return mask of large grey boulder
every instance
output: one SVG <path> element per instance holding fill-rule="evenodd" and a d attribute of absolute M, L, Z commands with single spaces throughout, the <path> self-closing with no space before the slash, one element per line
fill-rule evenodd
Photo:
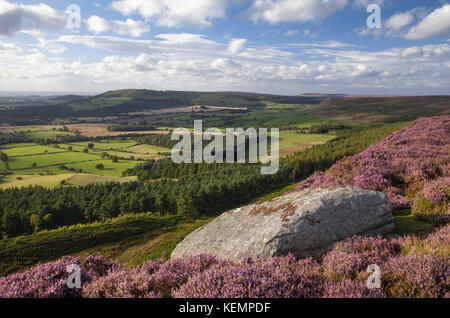
<path fill-rule="evenodd" d="M 355 235 L 385 235 L 391 233 L 395 230 L 394 219 L 392 215 L 392 207 L 385 194 L 352 187 L 336 187 L 332 188 L 319 188 L 293 192 L 267 202 L 254 204 L 226 212 L 208 224 L 198 229 L 189 235 L 176 247 L 171 256 L 173 258 L 185 258 L 191 255 L 207 253 L 223 258 L 239 261 L 244 257 L 266 258 L 291 253 L 298 258 L 313 257 L 319 257 L 328 251 L 335 243 Z"/>

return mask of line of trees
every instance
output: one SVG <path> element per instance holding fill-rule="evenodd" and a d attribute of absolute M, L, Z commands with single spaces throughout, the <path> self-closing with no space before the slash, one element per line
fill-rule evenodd
<path fill-rule="evenodd" d="M 73 136 L 67 135 L 58 136 L 57 138 L 31 138 L 27 136 L 22 132 L 17 132 L 15 133 L 0 134 L 0 145 L 8 144 L 13 143 L 30 143 L 34 142 L 43 145 L 47 145 L 65 143 L 78 142 L 87 141 L 91 139 L 83 136 L 77 133 Z"/>

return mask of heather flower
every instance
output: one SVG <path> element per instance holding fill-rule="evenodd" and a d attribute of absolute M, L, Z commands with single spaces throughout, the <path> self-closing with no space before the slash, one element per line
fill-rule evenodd
<path fill-rule="evenodd" d="M 160 266 L 158 270 L 151 275 L 151 280 L 155 290 L 165 297 L 170 297 L 173 290 L 186 283 L 190 277 L 203 272 L 213 265 L 217 264 L 220 262 L 213 256 L 205 254 L 192 256 L 185 260 L 181 259 L 172 259 Z"/>
<path fill-rule="evenodd" d="M 374 264 L 382 264 L 388 260 L 389 258 L 399 253 L 400 249 L 398 243 L 384 239 L 379 236 L 377 237 L 354 237 L 348 242 L 337 244 L 334 249 L 324 256 L 322 265 L 325 275 L 329 278 L 335 281 L 345 279 L 355 279 L 359 273 L 366 270 L 369 265 Z"/>
<path fill-rule="evenodd" d="M 450 258 L 439 258 L 429 255 L 422 256 L 411 254 L 411 255 L 392 258 L 382 267 L 382 286 L 388 297 L 415 298 L 431 298 L 444 297 L 449 295 L 450 287 Z"/>
<path fill-rule="evenodd" d="M 191 297 L 196 298 L 301 298 L 320 297 L 323 287 L 323 282 L 321 277 L 318 272 L 318 264 L 310 259 L 297 261 L 293 256 L 288 256 L 281 258 L 275 258 L 265 261 L 247 259 L 243 264 L 221 264 L 215 265 L 203 273 L 194 276 L 185 284 L 173 293 L 173 297 L 187 298 Z"/>
<path fill-rule="evenodd" d="M 425 255 L 427 254 L 438 257 L 450 257 L 450 225 L 447 225 L 436 231 L 423 240 L 418 237 L 414 236 L 408 236 L 403 238 L 399 240 L 399 244 L 401 245 L 403 253 L 408 254 Z"/>
<path fill-rule="evenodd" d="M 137 269 L 121 269 L 109 273 L 108 275 L 100 277 L 85 286 L 83 290 L 83 297 L 88 298 L 154 298 L 159 296 L 159 294 L 155 293 L 153 289 L 153 284 L 151 280 L 151 276 Z"/>
<path fill-rule="evenodd" d="M 340 282 L 332 282 L 327 284 L 325 290 L 323 297 L 326 298 L 384 298 L 387 296 L 379 289 L 368 289 L 365 282 L 358 281 L 354 281 L 347 279 Z"/>
<path fill-rule="evenodd" d="M 241 263 L 235 263 L 204 254 L 182 259 L 151 261 L 145 262 L 143 266 L 129 269 L 107 260 L 101 256 L 89 256 L 83 261 L 74 257 L 65 257 L 57 261 L 35 266 L 28 271 L 0 278 L 0 297 L 28 297 L 39 298 L 48 297 L 129 298 L 188 297 L 201 298 L 301 298 L 316 297 L 339 298 L 394 297 L 450 297 L 450 224 L 436 231 L 426 239 L 410 236 L 389 241 L 380 237 L 355 237 L 346 242 L 337 244 L 334 249 L 324 256 L 321 264 L 311 259 L 298 260 L 291 255 L 263 260 L 250 258 L 244 258 Z M 66 267 L 72 264 L 78 264 L 82 270 L 82 289 L 70 289 L 65 285 L 69 275 L 66 271 Z M 369 275 L 366 271 L 369 264 L 376 264 L 380 266 L 382 283 L 381 289 L 368 289 L 365 284 Z"/>
<path fill-rule="evenodd" d="M 107 260 L 104 256 L 100 255 L 94 256 L 87 256 L 83 261 L 82 266 L 81 264 L 82 271 L 86 272 L 86 273 L 92 280 L 105 275 L 109 272 L 119 270 L 121 267 L 119 263 L 114 262 Z"/>
<path fill-rule="evenodd" d="M 449 165 L 450 155 L 449 150 L 450 134 L 449 125 L 450 115 L 437 117 L 417 119 L 413 124 L 398 131 L 373 145 L 361 153 L 353 156 L 345 158 L 339 161 L 326 172 L 317 172 L 310 178 L 300 183 L 296 190 L 326 186 L 338 186 L 342 185 L 355 186 L 365 189 L 385 192 L 395 208 L 404 208 L 409 207 L 411 203 L 406 196 L 405 189 L 419 188 L 415 192 L 423 192 L 423 196 L 435 205 L 445 204 L 448 200 L 449 182 Z M 448 204 L 442 207 L 448 209 Z M 435 213 L 434 209 L 429 213 Z M 424 182 L 426 186 L 422 189 Z"/>
<path fill-rule="evenodd" d="M 82 292 L 78 289 L 69 289 L 67 286 L 67 280 L 71 273 L 67 273 L 67 266 L 74 264 L 81 265 L 79 258 L 69 257 L 65 257 L 57 261 L 45 264 L 40 264 L 23 273 L 17 273 L 6 277 L 0 278 L 0 298 L 63 298 L 80 297 Z M 81 271 L 81 280 L 83 284 L 92 278 L 86 272 Z"/>
<path fill-rule="evenodd" d="M 428 200 L 434 205 L 439 205 L 443 203 L 447 203 L 449 201 L 450 193 L 450 177 L 445 178 L 440 178 L 431 182 L 427 183 L 424 187 L 422 193 L 424 198 Z"/>

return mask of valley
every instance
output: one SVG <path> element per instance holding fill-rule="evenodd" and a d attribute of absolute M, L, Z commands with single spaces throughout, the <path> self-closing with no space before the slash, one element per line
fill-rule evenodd
<path fill-rule="evenodd" d="M 41 124 L 15 125 L 16 119 L 0 126 L 0 150 L 3 159 L 0 163 L 0 193 L 1 229 L 0 252 L 3 256 L 0 265 L 0 274 L 5 275 L 29 268 L 38 262 L 51 261 L 67 255 L 83 258 L 98 253 L 130 267 L 143 265 L 150 260 L 169 259 L 171 253 L 182 240 L 196 229 L 207 224 L 226 211 L 247 204 L 264 202 L 275 199 L 301 186 L 305 179 L 329 168 L 347 156 L 355 155 L 424 115 L 436 116 L 449 114 L 450 98 L 434 97 L 407 99 L 394 97 L 309 96 L 306 104 L 303 97 L 256 96 L 243 94 L 205 94 L 206 101 L 213 98 L 218 106 L 173 104 L 166 107 L 160 106 L 147 108 L 139 103 L 130 107 L 131 102 L 149 93 L 138 91 L 118 91 L 95 97 L 85 98 L 83 102 L 69 103 L 70 112 L 84 113 L 80 116 L 51 118 Z M 190 164 L 174 165 L 169 156 L 175 141 L 170 140 L 172 130 L 184 126 L 192 131 L 194 120 L 202 120 L 204 128 L 217 127 L 223 131 L 228 127 L 280 127 L 280 169 L 274 176 L 262 176 L 259 172 L 260 164 L 233 165 L 229 164 Z M 410 205 L 394 211 L 397 235 L 418 235 L 424 238 L 439 225 L 414 213 Z M 38 112 L 49 105 L 33 106 L 33 112 Z M 89 117 L 89 112 L 96 110 L 96 116 Z M 7 108 L 11 113 L 24 111 Z M 416 107 L 407 106 L 418 102 Z"/>

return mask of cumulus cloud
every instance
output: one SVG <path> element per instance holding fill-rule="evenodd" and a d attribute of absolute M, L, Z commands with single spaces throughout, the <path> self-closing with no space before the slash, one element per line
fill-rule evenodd
<path fill-rule="evenodd" d="M 385 2 L 384 0 L 355 0 L 353 4 L 354 7 L 361 8 L 366 8 L 371 4 L 377 4 L 381 6 L 382 6 L 386 3 Z"/>
<path fill-rule="evenodd" d="M 24 30 L 41 30 L 45 31 L 50 30 L 60 30 L 66 27 L 66 13 L 58 11 L 41 2 L 39 5 L 27 5 L 12 3 L 5 0 L 0 0 L 0 35 L 12 37 L 17 32 Z"/>
<path fill-rule="evenodd" d="M 226 11 L 227 7 L 231 2 L 227 0 L 121 0 L 112 2 L 111 7 L 125 15 L 129 15 L 137 13 L 146 19 L 152 19 L 157 25 L 172 28 L 179 28 L 185 26 L 192 26 L 202 28 L 211 26 L 213 20 L 226 17 Z"/>
<path fill-rule="evenodd" d="M 385 23 L 385 25 L 388 29 L 396 31 L 399 30 L 404 27 L 409 25 L 413 22 L 414 18 L 412 11 L 396 14 L 390 17 Z"/>
<path fill-rule="evenodd" d="M 447 4 L 442 7 L 435 10 L 427 16 L 418 24 L 409 29 L 409 31 L 405 34 L 404 38 L 411 40 L 420 40 L 429 38 L 442 36 L 446 36 L 450 35 L 450 4 Z"/>
<path fill-rule="evenodd" d="M 14 67 L 0 68 L 0 72 L 14 78 L 18 74 L 28 74 L 37 82 L 49 84 L 48 78 L 56 78 L 73 89 L 85 91 L 89 88 L 99 91 L 125 87 L 184 90 L 237 90 L 295 94 L 302 91 L 333 87 L 333 89 L 351 93 L 416 94 L 426 94 L 441 93 L 450 87 L 450 43 L 374 51 L 369 51 L 339 42 L 323 42 L 307 44 L 294 52 L 277 47 L 261 46 L 247 47 L 238 54 L 231 55 L 227 50 L 229 43 L 219 43 L 198 34 L 161 34 L 154 40 L 126 39 L 108 36 L 93 36 L 67 35 L 60 38 L 61 42 L 84 45 L 107 50 L 111 53 L 100 61 L 80 64 L 72 64 L 49 59 L 35 52 L 25 60 L 15 52 Z M 10 85 L 11 81 L 0 81 L 0 87 Z M 31 78 L 30 82 L 22 80 L 23 85 L 31 83 Z M 90 83 L 83 87 L 77 87 L 83 83 Z"/>
<path fill-rule="evenodd" d="M 109 21 L 102 18 L 98 16 L 92 15 L 86 22 L 89 30 L 93 33 L 98 34 L 106 32 L 113 32 L 122 35 L 129 35 L 133 37 L 139 37 L 145 33 L 150 32 L 150 27 L 145 23 L 140 21 L 136 21 L 132 19 L 128 19 L 124 22 L 125 21 Z"/>
<path fill-rule="evenodd" d="M 240 52 L 245 48 L 248 41 L 245 39 L 232 39 L 229 44 L 227 48 L 227 51 L 232 54 L 236 54 Z"/>
<path fill-rule="evenodd" d="M 330 16 L 336 12 L 344 8 L 347 4 L 348 0 L 337 0 L 333 1 L 323 0 L 304 0 L 300 1 L 294 0 L 255 0 L 246 13 L 255 23 L 263 21 L 273 25 L 281 23 L 304 22 L 321 20 Z"/>
<path fill-rule="evenodd" d="M 5 43 L 1 41 L 0 42 L 0 52 L 3 51 L 21 52 L 22 52 L 21 48 L 15 45 L 16 44 Z"/>
<path fill-rule="evenodd" d="M 63 46 L 56 43 L 55 42 L 54 40 L 49 40 L 42 37 L 39 37 L 37 38 L 38 42 L 37 47 L 40 48 L 44 49 L 46 50 L 52 54 L 59 54 L 64 53 L 67 49 L 67 48 Z"/>
<path fill-rule="evenodd" d="M 415 46 L 405 49 L 402 53 L 402 57 L 422 57 L 424 53 L 422 48 L 420 47 Z"/>

